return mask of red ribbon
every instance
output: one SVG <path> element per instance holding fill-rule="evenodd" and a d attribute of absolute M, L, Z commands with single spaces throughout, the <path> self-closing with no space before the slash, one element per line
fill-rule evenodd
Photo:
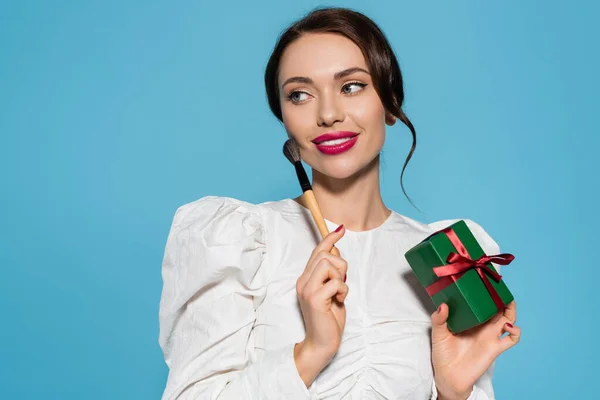
<path fill-rule="evenodd" d="M 454 283 L 467 272 L 473 268 L 477 271 L 497 307 L 498 311 L 504 310 L 505 306 L 499 295 L 489 280 L 488 276 L 498 282 L 502 279 L 495 269 L 491 268 L 486 265 L 491 262 L 502 265 L 507 265 L 514 260 L 514 255 L 506 253 L 490 256 L 485 255 L 474 261 L 453 229 L 449 227 L 432 234 L 430 237 L 438 233 L 445 233 L 458 252 L 458 254 L 451 252 L 447 260 L 449 264 L 433 268 L 434 273 L 440 278 L 426 288 L 427 293 L 432 296 Z"/>

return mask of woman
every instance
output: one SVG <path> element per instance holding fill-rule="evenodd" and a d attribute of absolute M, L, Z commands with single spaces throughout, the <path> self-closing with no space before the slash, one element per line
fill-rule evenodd
<path fill-rule="evenodd" d="M 410 128 L 414 141 L 405 165 L 415 149 L 416 132 L 401 108 L 404 96 L 399 65 L 384 35 L 370 19 L 354 11 L 336 8 L 315 10 L 283 32 L 267 65 L 265 80 L 270 107 L 299 145 L 302 159 L 313 168 L 313 188 L 331 233 L 321 241 L 302 197 L 254 205 L 230 198 L 209 196 L 178 208 L 167 242 L 163 266 L 164 288 L 160 311 L 160 340 L 170 372 L 163 399 L 493 399 L 491 380 L 494 358 L 518 342 L 520 330 L 514 326 L 516 311 L 514 302 L 484 325 L 455 336 L 446 327 L 448 306 L 430 311 L 431 302 L 414 278 L 403 253 L 433 232 L 452 224 L 453 219 L 424 225 L 386 208 L 381 198 L 379 182 L 380 153 L 385 139 L 385 130 L 399 119 Z M 499 254 L 498 246 L 477 223 L 466 221 L 487 254 Z M 340 258 L 329 253 L 334 245 L 340 250 Z"/>

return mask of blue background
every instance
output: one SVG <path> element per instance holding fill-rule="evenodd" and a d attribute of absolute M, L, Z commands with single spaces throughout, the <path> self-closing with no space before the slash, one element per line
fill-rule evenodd
<path fill-rule="evenodd" d="M 263 87 L 263 69 L 278 34 L 287 24 L 321 3 L 310 1 L 166 2 L 149 1 L 3 2 L 0 8 L 0 167 L 2 194 L 0 305 L 0 397 L 8 399 L 159 399 L 168 373 L 158 343 L 158 306 L 162 284 L 160 270 L 166 238 L 176 207 L 206 195 L 231 196 L 253 202 L 275 200 L 300 194 L 293 170 L 281 153 L 285 131 L 268 110 Z M 424 222 L 450 218 L 470 218 L 480 223 L 517 260 L 502 272 L 519 303 L 518 322 L 524 333 L 520 344 L 499 357 L 494 381 L 498 399 L 595 398 L 598 351 L 595 330 L 598 316 L 596 267 L 593 228 L 598 224 L 597 157 L 599 125 L 594 115 L 599 87 L 598 3 L 512 0 L 501 4 L 476 1 L 362 1 L 324 4 L 353 7 L 373 18 L 385 31 L 397 52 L 406 82 L 406 111 L 418 130 L 418 147 L 405 175 L 406 189 L 424 214 L 411 207 L 399 188 L 399 173 L 410 144 L 410 132 L 400 124 L 390 128 L 384 151 L 383 194 L 388 207 Z"/>

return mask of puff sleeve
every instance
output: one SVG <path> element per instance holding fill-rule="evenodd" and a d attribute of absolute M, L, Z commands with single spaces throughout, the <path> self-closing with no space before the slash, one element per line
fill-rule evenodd
<path fill-rule="evenodd" d="M 268 277 L 264 266 L 266 255 L 265 232 L 258 206 L 229 198 L 211 196 L 180 207 L 175 214 L 167 240 L 162 267 L 163 288 L 159 312 L 160 333 L 159 340 L 169 372 L 163 399 L 308 399 L 309 392 L 297 371 L 293 354 L 294 346 L 290 345 L 257 358 L 254 348 L 252 331 L 255 320 L 256 309 L 265 296 Z"/>
<path fill-rule="evenodd" d="M 493 373 L 495 365 L 494 361 L 485 373 L 476 381 L 471 394 L 467 400 L 494 400 L 495 398 L 492 382 Z M 500 254 L 500 250 L 498 245 L 492 237 L 477 223 L 468 219 L 463 219 L 487 255 Z M 428 225 L 435 231 L 443 229 L 460 220 L 458 219 L 438 221 Z M 437 390 L 434 381 L 432 389 L 432 400 L 437 399 Z M 492 263 L 496 270 L 500 273 L 500 265 Z"/>

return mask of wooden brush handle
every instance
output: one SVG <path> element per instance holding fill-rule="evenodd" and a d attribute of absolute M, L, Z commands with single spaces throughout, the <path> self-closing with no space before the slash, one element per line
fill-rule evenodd
<path fill-rule="evenodd" d="M 306 203 L 311 213 L 320 233 L 322 238 L 328 235 L 329 233 L 326 223 L 319 207 L 313 191 L 311 190 L 306 190 L 303 195 Z M 330 252 L 330 253 L 335 255 L 340 256 L 339 250 L 334 246 Z"/>

